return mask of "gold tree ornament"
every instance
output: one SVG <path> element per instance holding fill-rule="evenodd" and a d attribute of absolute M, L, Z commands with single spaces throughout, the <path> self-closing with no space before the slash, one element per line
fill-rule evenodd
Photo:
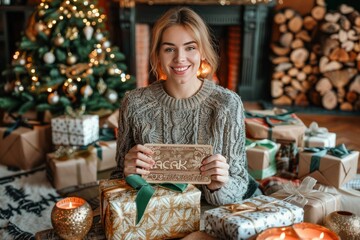
<path fill-rule="evenodd" d="M 57 46 L 62 46 L 64 44 L 65 40 L 63 36 L 60 35 L 62 34 L 58 34 L 54 39 L 54 44 Z"/>
<path fill-rule="evenodd" d="M 66 95 L 72 97 L 70 96 L 74 96 L 77 93 L 78 89 L 78 88 L 77 84 L 72 81 L 72 79 L 70 79 L 64 83 L 63 87 L 63 91 Z"/>
<path fill-rule="evenodd" d="M 72 65 L 76 63 L 77 61 L 77 57 L 70 52 L 69 51 L 67 58 L 67 63 L 70 65 Z"/>
<path fill-rule="evenodd" d="M 14 89 L 14 81 L 7 81 L 4 85 L 4 91 L 8 93 L 13 91 Z"/>
<path fill-rule="evenodd" d="M 106 83 L 105 82 L 102 77 L 100 77 L 96 87 L 97 87 L 98 92 L 101 94 L 102 94 L 106 91 L 107 87 Z"/>
<path fill-rule="evenodd" d="M 93 90 L 90 85 L 86 84 L 86 85 L 82 87 L 80 91 L 82 95 L 86 98 L 87 98 L 93 94 Z"/>
<path fill-rule="evenodd" d="M 60 97 L 56 91 L 51 93 L 48 95 L 48 103 L 52 105 L 54 105 L 58 103 L 59 103 Z"/>
<path fill-rule="evenodd" d="M 66 31 L 66 33 L 65 37 L 71 40 L 74 40 L 78 38 L 78 34 L 79 32 L 77 28 L 78 27 L 68 27 Z"/>

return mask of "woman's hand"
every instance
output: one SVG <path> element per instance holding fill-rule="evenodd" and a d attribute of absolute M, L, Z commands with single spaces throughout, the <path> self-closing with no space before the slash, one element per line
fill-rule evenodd
<path fill-rule="evenodd" d="M 151 150 L 143 145 L 138 144 L 131 148 L 127 154 L 125 155 L 124 166 L 124 175 L 125 177 L 131 174 L 149 174 L 149 170 L 155 163 L 155 162 L 151 157 L 153 154 L 152 150 Z"/>
<path fill-rule="evenodd" d="M 207 176 L 211 176 L 211 182 L 207 186 L 208 189 L 214 191 L 219 189 L 226 184 L 229 180 L 229 165 L 226 161 L 225 157 L 220 154 L 215 154 L 203 160 L 202 165 L 200 169 L 201 170 L 201 174 Z"/>

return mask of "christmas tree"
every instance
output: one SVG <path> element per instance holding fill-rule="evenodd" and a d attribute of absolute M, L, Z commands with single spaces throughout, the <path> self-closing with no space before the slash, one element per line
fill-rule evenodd
<path fill-rule="evenodd" d="M 2 72 L 6 79 L 0 82 L 0 108 L 11 113 L 17 113 L 21 115 L 30 110 L 35 110 L 39 112 L 49 111 L 54 114 L 64 114 L 68 109 L 77 110 L 81 109 L 87 113 L 98 113 L 104 110 L 114 111 L 118 107 L 121 98 L 127 90 L 135 88 L 134 78 L 126 73 L 125 57 L 116 46 L 112 48 L 105 25 L 106 17 L 102 10 L 96 7 L 97 1 L 91 0 L 42 0 L 30 18 L 19 45 L 18 49 L 15 53 L 10 67 Z"/>

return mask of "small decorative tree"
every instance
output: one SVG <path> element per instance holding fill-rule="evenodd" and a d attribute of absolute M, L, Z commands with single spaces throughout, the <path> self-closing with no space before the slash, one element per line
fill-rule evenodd
<path fill-rule="evenodd" d="M 42 0 L 30 18 L 19 45 L 18 49 L 15 53 L 10 67 L 3 72 L 4 77 L 0 87 L 0 106 L 5 112 L 23 114 L 31 109 L 40 112 L 49 111 L 54 114 L 61 114 L 71 107 L 72 110 L 85 109 L 85 113 L 94 113 L 104 110 L 114 111 L 119 105 L 120 99 L 126 91 L 135 88 L 134 78 L 126 73 L 125 57 L 117 47 L 112 47 L 104 24 L 106 17 L 96 6 L 97 0 Z"/>

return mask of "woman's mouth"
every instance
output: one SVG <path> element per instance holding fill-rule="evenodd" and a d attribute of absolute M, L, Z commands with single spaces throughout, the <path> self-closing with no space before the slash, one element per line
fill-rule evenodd
<path fill-rule="evenodd" d="M 184 72 L 191 66 L 186 66 L 184 67 L 172 67 L 172 68 L 175 72 L 180 73 Z"/>

